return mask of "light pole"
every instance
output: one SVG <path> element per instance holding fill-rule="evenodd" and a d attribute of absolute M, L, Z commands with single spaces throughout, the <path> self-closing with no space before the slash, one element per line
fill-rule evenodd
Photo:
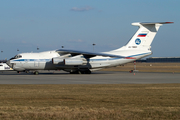
<path fill-rule="evenodd" d="M 93 44 L 93 53 L 94 51 L 94 46 L 97 45 L 93 43 L 92 46 Z"/>
<path fill-rule="evenodd" d="M 19 49 L 17 49 L 17 54 L 19 54 Z"/>
<path fill-rule="evenodd" d="M 3 55 L 2 57 L 3 50 L 1 50 L 1 51 L 2 61 L 3 59 Z"/>

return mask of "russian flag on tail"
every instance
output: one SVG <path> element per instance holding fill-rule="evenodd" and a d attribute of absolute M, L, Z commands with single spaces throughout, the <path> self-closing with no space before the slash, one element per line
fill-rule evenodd
<path fill-rule="evenodd" d="M 147 34 L 145 33 L 141 33 L 136 37 L 146 37 Z"/>

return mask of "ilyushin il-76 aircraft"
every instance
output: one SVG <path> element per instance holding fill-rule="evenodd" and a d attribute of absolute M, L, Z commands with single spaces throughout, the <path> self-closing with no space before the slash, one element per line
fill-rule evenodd
<path fill-rule="evenodd" d="M 131 62 L 147 56 L 152 54 L 151 48 L 151 44 L 160 26 L 164 24 L 174 23 L 172 22 L 161 22 L 149 23 L 145 23 L 135 22 L 137 23 L 132 23 L 133 26 L 138 26 L 139 28 L 132 38 L 129 41 L 126 45 L 120 48 L 111 51 L 98 53 L 94 52 L 88 52 L 75 50 L 59 49 L 53 51 L 49 51 L 36 53 L 22 53 L 17 55 L 9 60 L 7 63 L 10 67 L 19 72 L 24 71 L 24 72 L 28 71 L 32 71 L 34 74 L 38 74 L 40 69 L 41 70 L 62 70 L 66 71 L 70 73 L 79 74 L 89 74 L 93 71 L 102 69 L 103 68 L 112 67 Z"/>

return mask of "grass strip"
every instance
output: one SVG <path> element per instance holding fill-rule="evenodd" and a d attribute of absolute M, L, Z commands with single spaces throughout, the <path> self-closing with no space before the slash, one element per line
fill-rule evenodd
<path fill-rule="evenodd" d="M 160 120 L 169 119 L 180 119 L 180 84 L 118 84 L 112 85 L 0 85 L 0 119 L 15 119 L 22 120 L 27 119 L 40 120 L 53 119 L 70 120 L 75 119 L 82 120 L 86 119 L 91 120 L 115 120 L 134 119 L 132 120 L 141 119 L 156 119 Z"/>

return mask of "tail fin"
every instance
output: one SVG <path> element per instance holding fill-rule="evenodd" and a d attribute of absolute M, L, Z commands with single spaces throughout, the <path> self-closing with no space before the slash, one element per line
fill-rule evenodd
<path fill-rule="evenodd" d="M 139 26 L 139 28 L 137 32 L 135 34 L 126 45 L 126 48 L 146 48 L 150 49 L 151 45 L 152 42 L 160 26 L 161 26 L 164 24 L 174 23 L 172 22 L 159 22 L 155 23 L 132 23 L 132 25 L 137 26 Z"/>

